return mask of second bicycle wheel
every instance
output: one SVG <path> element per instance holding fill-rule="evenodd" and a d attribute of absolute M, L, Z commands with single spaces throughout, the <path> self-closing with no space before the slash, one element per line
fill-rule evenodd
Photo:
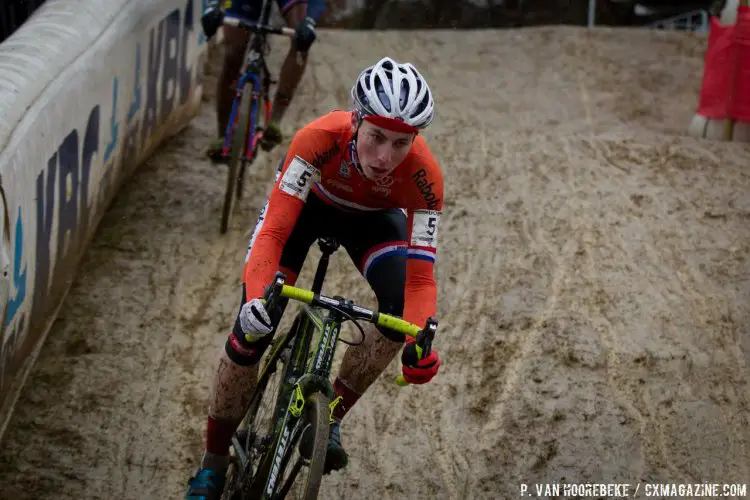
<path fill-rule="evenodd" d="M 222 234 L 226 233 L 234 206 L 239 173 L 239 166 L 248 140 L 250 115 L 253 89 L 252 83 L 246 83 L 242 91 L 242 95 L 238 110 L 239 118 L 232 134 L 227 182 L 222 213 L 221 230 Z"/>
<path fill-rule="evenodd" d="M 236 489 L 236 497 L 234 492 L 227 490 L 221 500 L 247 500 L 261 497 L 263 484 L 253 483 L 255 475 L 266 476 L 269 470 L 263 467 L 263 461 L 274 441 L 273 436 L 278 414 L 276 408 L 279 404 L 285 411 L 288 403 L 288 394 L 281 395 L 282 381 L 291 375 L 292 366 L 287 363 L 293 342 L 296 323 L 285 335 L 277 337 L 269 348 L 261 367 L 259 379 L 246 413 L 233 440 L 232 452 L 236 473 L 241 473 L 242 477 L 237 481 L 228 481 L 228 486 Z M 241 448 L 241 452 L 246 456 L 247 463 L 243 465 L 238 459 L 236 445 Z"/>

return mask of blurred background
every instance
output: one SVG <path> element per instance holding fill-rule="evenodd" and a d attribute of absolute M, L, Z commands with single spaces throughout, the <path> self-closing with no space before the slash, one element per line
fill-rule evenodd
<path fill-rule="evenodd" d="M 696 31 L 707 31 L 709 13 L 720 11 L 723 1 L 671 0 L 495 0 L 327 0 L 328 8 L 321 26 L 354 29 L 439 29 L 454 28 L 461 29 L 504 28 L 553 24 L 576 25 L 588 25 L 591 7 L 595 6 L 594 17 L 596 25 L 621 26 L 641 26 L 668 22 L 672 28 Z M 0 43 L 24 23 L 45 0 L 1 0 L 0 5 Z"/>

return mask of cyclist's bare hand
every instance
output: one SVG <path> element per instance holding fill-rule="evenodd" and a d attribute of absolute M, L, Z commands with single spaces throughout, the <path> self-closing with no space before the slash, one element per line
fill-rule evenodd
<path fill-rule="evenodd" d="M 411 384 L 424 384 L 430 381 L 437 373 L 441 363 L 437 351 L 430 348 L 427 353 L 421 349 L 413 339 L 407 339 L 407 342 L 403 349 L 401 358 L 403 375 L 405 380 Z"/>
<path fill-rule="evenodd" d="M 256 340 L 272 332 L 272 323 L 263 303 L 262 299 L 254 298 L 243 305 L 239 314 L 240 324 L 247 340 L 251 342 Z"/>

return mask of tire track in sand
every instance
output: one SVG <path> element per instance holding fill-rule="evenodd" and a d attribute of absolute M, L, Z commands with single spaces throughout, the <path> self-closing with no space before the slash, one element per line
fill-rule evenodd
<path fill-rule="evenodd" d="M 576 247 L 575 241 L 576 233 L 572 232 L 561 246 L 557 247 L 536 223 L 545 215 L 539 204 L 533 203 L 535 188 L 532 179 L 536 177 L 549 178 L 545 163 L 541 162 L 532 166 L 532 172 L 521 186 L 519 197 L 533 206 L 530 216 L 522 221 L 522 227 L 525 243 L 531 250 L 537 252 L 550 261 L 553 271 L 548 295 L 534 320 L 522 334 L 520 344 L 512 357 L 508 362 L 499 396 L 493 414 L 496 418 L 489 421 L 482 431 L 486 433 L 498 432 L 507 425 L 506 419 L 508 403 L 513 396 L 517 396 L 521 375 L 526 373 L 522 366 L 527 364 L 539 342 L 545 322 L 556 313 L 561 292 L 568 281 Z M 568 173 L 563 182 L 570 184 L 569 168 L 564 170 Z M 572 159 L 568 152 L 568 160 Z M 564 145 L 568 150 L 569 144 Z"/>

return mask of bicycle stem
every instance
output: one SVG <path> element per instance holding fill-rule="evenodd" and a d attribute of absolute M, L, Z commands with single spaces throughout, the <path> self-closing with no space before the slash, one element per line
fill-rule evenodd
<path fill-rule="evenodd" d="M 437 329 L 438 323 L 437 319 L 433 317 L 429 317 L 426 322 L 425 327 L 417 332 L 415 341 L 421 352 L 420 359 L 422 359 L 430 354 L 433 339 Z M 285 273 L 277 271 L 274 277 L 273 283 L 265 288 L 264 298 L 266 302 L 265 307 L 268 312 L 274 310 L 285 286 Z M 301 300 L 304 302 L 310 302 L 316 294 L 312 291 L 303 290 L 292 287 L 293 290 L 305 296 L 309 295 L 309 299 Z M 381 326 L 389 327 L 388 323 L 397 322 L 404 323 L 401 319 L 385 315 L 389 320 L 384 320 Z M 395 381 L 396 385 L 403 387 L 410 385 L 402 375 L 398 375 Z M 416 329 L 419 326 L 406 323 Z M 379 318 L 379 314 L 375 313 L 373 318 Z M 414 335 L 412 332 L 407 335 Z M 374 323 L 372 319 L 369 320 Z"/>

